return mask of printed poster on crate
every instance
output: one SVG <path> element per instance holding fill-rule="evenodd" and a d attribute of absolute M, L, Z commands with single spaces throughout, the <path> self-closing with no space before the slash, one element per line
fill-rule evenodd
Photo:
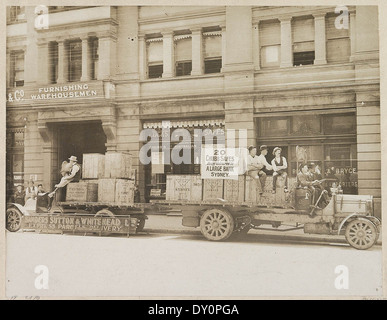
<path fill-rule="evenodd" d="M 201 167 L 201 179 L 229 179 L 238 180 L 239 162 L 239 149 L 233 148 L 220 147 L 210 146 L 206 146 L 202 148 Z"/>

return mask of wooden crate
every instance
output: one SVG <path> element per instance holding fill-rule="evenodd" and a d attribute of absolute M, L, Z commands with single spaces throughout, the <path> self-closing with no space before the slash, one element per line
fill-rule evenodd
<path fill-rule="evenodd" d="M 132 158 L 131 154 L 123 153 L 110 152 L 105 154 L 105 171 L 104 178 L 130 179 L 132 176 Z"/>
<path fill-rule="evenodd" d="M 224 180 L 224 199 L 231 202 L 236 202 L 240 203 L 244 202 L 245 177 L 244 175 L 240 175 L 239 177 L 238 175 L 238 180 Z"/>
<path fill-rule="evenodd" d="M 103 154 L 93 153 L 91 154 L 83 154 L 82 173 L 82 178 L 85 179 L 97 179 L 102 178 L 104 177 L 105 163 L 105 157 Z"/>
<path fill-rule="evenodd" d="M 115 202 L 115 195 L 116 179 L 99 179 L 98 182 L 98 202 L 111 202 L 111 203 Z"/>
<path fill-rule="evenodd" d="M 192 180 L 191 175 L 167 175 L 166 196 L 166 200 L 176 200 L 189 201 L 191 200 Z"/>
<path fill-rule="evenodd" d="M 69 183 L 67 186 L 66 197 L 66 201 L 92 202 L 96 202 L 98 199 L 98 185 L 99 184 L 85 181 L 80 181 L 82 182 L 77 182 Z"/>
<path fill-rule="evenodd" d="M 115 189 L 115 200 L 114 202 L 118 204 L 125 204 L 123 205 L 129 204 L 133 204 L 134 202 L 134 188 L 135 184 L 134 181 L 130 180 L 122 179 L 118 179 L 116 180 Z"/>
<path fill-rule="evenodd" d="M 203 200 L 215 200 L 220 198 L 221 200 L 223 197 L 223 180 L 221 179 L 204 179 L 203 192 Z"/>
<path fill-rule="evenodd" d="M 203 188 L 202 180 L 200 175 L 192 175 L 191 178 L 191 187 L 190 200 L 193 201 L 201 201 L 202 199 L 202 186 Z"/>

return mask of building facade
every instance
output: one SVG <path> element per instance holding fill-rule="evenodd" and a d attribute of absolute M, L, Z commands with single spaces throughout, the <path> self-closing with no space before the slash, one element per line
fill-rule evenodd
<path fill-rule="evenodd" d="M 194 137 L 194 129 L 246 129 L 248 144 L 269 146 L 270 151 L 279 145 L 289 162 L 289 175 L 295 176 L 297 172 L 296 147 L 301 146 L 307 150 L 308 160 L 319 163 L 324 176 L 335 175 L 346 193 L 374 195 L 376 215 L 381 216 L 381 171 L 378 6 L 351 6 L 339 9 L 330 6 L 296 7 L 216 7 L 113 7 L 41 7 L 9 7 L 7 27 L 7 189 L 10 194 L 15 184 L 26 184 L 31 178 L 50 190 L 58 180 L 60 163 L 75 154 L 82 162 L 82 153 L 129 152 L 133 155 L 136 175 L 143 200 L 147 200 L 151 188 L 165 190 L 166 174 L 200 174 L 200 167 L 194 158 L 191 164 L 154 166 L 140 164 L 139 153 L 144 142 L 139 139 L 142 129 L 151 128 L 160 137 L 163 133 L 163 121 L 169 121 L 172 130 L 185 127 Z"/>

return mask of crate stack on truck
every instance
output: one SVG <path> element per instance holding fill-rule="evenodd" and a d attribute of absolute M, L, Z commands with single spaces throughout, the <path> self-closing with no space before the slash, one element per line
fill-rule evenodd
<path fill-rule="evenodd" d="M 284 179 L 278 176 L 276 187 L 276 193 L 272 193 L 272 176 L 267 176 L 266 182 L 264 188 L 264 192 L 262 196 L 259 195 L 256 182 L 249 175 L 239 175 L 237 179 L 201 179 L 201 175 L 167 175 L 166 184 L 166 201 L 177 202 L 199 202 L 204 201 L 208 202 L 221 200 L 234 203 L 249 203 L 253 205 L 259 204 L 266 205 L 285 205 L 288 203 L 287 198 L 290 196 L 284 192 Z M 296 183 L 296 178 L 290 177 L 288 183 L 290 187 Z"/>
<path fill-rule="evenodd" d="M 88 154 L 83 154 L 82 173 L 82 179 L 78 182 L 72 182 L 67 186 L 66 201 L 88 202 L 109 203 L 113 203 L 119 205 L 130 205 L 134 203 L 135 181 L 135 172 L 132 168 L 132 157 L 129 153 L 119 152 L 109 152 L 105 154 L 92 153 Z"/>

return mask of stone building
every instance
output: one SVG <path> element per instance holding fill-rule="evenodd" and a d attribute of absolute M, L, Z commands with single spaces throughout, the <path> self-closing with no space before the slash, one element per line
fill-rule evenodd
<path fill-rule="evenodd" d="M 152 128 L 161 133 L 163 121 L 169 121 L 172 128 L 188 128 L 192 134 L 194 128 L 247 129 L 248 144 L 269 146 L 270 151 L 276 146 L 280 146 L 289 163 L 289 175 L 296 176 L 296 145 L 307 149 L 309 161 L 317 162 L 325 175 L 334 174 L 342 185 L 345 193 L 368 194 L 375 196 L 376 212 L 380 217 L 381 189 L 380 101 L 378 18 L 378 6 L 349 6 L 337 11 L 332 6 L 288 7 L 227 7 L 223 6 L 203 7 L 107 7 L 27 7 L 8 7 L 7 20 L 7 186 L 9 193 L 15 184 L 26 184 L 31 178 L 50 190 L 58 179 L 60 162 L 75 154 L 81 161 L 83 153 L 103 153 L 111 151 L 124 151 L 132 153 L 142 196 L 148 198 L 150 188 L 165 190 L 166 174 L 199 174 L 201 168 L 195 164 L 155 166 L 140 164 L 138 157 L 141 146 L 139 135 L 143 128 Z"/>

